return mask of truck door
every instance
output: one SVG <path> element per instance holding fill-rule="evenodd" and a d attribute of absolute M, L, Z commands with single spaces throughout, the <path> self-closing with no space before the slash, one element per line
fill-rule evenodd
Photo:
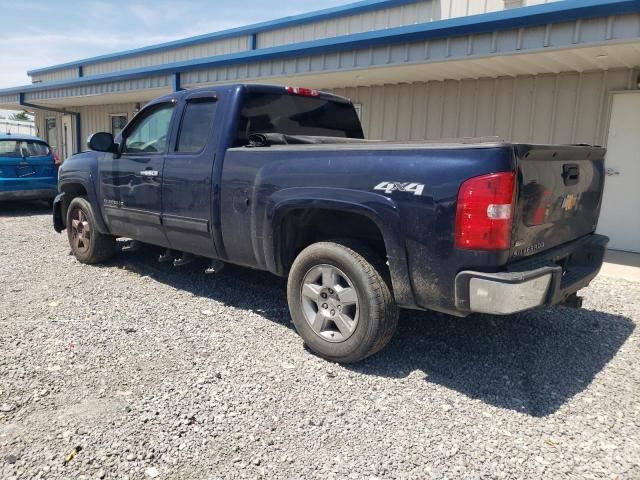
<path fill-rule="evenodd" d="M 168 102 L 152 105 L 141 111 L 123 133 L 121 151 L 120 155 L 107 154 L 101 163 L 100 176 L 104 205 L 104 212 L 111 231 L 119 235 L 154 244 L 166 246 L 167 242 L 161 223 L 161 198 L 162 174 L 175 102 Z"/>
<path fill-rule="evenodd" d="M 216 138 L 218 133 L 214 127 L 214 118 L 218 101 L 214 93 L 210 92 L 196 92 L 186 97 L 178 114 L 180 118 L 173 136 L 170 148 L 165 160 L 162 184 L 162 221 L 169 245 L 173 249 L 210 257 L 217 257 L 212 234 L 212 176 L 215 154 Z"/>

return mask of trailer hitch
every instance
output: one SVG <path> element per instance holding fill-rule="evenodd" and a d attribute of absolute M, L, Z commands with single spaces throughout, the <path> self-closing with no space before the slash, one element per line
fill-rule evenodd
<path fill-rule="evenodd" d="M 579 296 L 575 293 L 574 293 L 569 296 L 562 302 L 561 301 L 560 305 L 568 308 L 572 308 L 577 309 L 582 308 L 583 301 L 583 297 Z"/>

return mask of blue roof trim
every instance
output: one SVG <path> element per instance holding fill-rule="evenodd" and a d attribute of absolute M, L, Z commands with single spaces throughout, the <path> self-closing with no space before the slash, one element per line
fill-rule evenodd
<path fill-rule="evenodd" d="M 339 17 L 351 15 L 413 3 L 417 3 L 420 0 L 364 0 L 354 3 L 320 10 L 307 13 L 225 30 L 149 46 L 89 58 L 26 71 L 28 75 L 43 73 L 107 61 L 115 60 L 127 57 L 156 52 L 203 43 L 209 41 L 255 34 L 260 32 Z"/>
<path fill-rule="evenodd" d="M 640 12 L 640 0 L 564 0 L 558 2 L 471 16 L 349 35 L 269 48 L 179 62 L 66 80 L 29 85 L 0 90 L 1 95 L 49 90 L 80 85 L 88 85 L 110 81 L 118 81 L 156 75 L 164 75 L 225 65 L 243 64 L 248 62 L 290 58 L 295 56 L 328 53 L 343 50 L 393 44 L 397 43 L 480 33 L 596 17 L 636 12 Z"/>

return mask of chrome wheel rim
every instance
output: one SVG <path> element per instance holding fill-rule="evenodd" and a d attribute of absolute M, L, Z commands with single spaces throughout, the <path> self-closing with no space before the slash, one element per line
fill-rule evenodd
<path fill-rule="evenodd" d="M 322 264 L 313 267 L 307 272 L 303 280 L 301 291 L 301 306 L 306 321 L 315 333 L 325 340 L 331 342 L 343 342 L 352 336 L 356 329 L 359 317 L 359 300 L 356 290 L 347 275 L 335 266 L 327 264 Z"/>
<path fill-rule="evenodd" d="M 71 240 L 72 246 L 76 252 L 83 254 L 89 250 L 91 237 L 91 227 L 86 214 L 81 208 L 75 207 L 71 213 Z"/>

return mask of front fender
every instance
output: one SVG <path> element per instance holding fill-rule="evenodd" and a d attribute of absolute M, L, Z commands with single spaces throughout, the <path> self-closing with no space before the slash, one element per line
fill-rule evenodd
<path fill-rule="evenodd" d="M 97 230 L 101 233 L 108 235 L 109 231 L 104 219 L 102 211 L 102 205 L 98 197 L 95 186 L 93 176 L 91 172 L 74 170 L 76 171 L 62 173 L 59 180 L 59 191 L 66 194 L 64 198 L 63 208 L 61 210 L 61 214 L 64 219 L 69 203 L 74 195 L 70 195 L 69 192 L 76 192 L 79 185 L 86 193 L 87 198 L 93 208 L 93 212 L 96 223 Z"/>
<path fill-rule="evenodd" d="M 297 187 L 280 190 L 272 194 L 267 201 L 263 229 L 265 263 L 268 269 L 274 273 L 281 275 L 285 274 L 280 249 L 281 240 L 279 236 L 283 219 L 291 210 L 304 209 L 319 209 L 336 210 L 365 216 L 374 222 L 380 231 L 384 240 L 394 295 L 399 306 L 410 308 L 416 306 L 410 281 L 405 245 L 398 208 L 394 201 L 387 197 L 370 192 L 337 188 L 319 187 Z"/>

